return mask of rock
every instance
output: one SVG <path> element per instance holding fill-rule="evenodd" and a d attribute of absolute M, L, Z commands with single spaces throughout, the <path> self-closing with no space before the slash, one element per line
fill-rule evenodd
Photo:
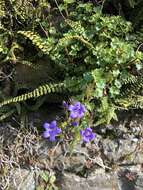
<path fill-rule="evenodd" d="M 61 175 L 57 182 L 58 186 L 60 189 L 61 190 L 76 190 L 74 189 L 83 190 L 109 190 L 113 189 L 118 190 L 117 179 L 116 177 L 109 174 L 106 174 L 102 168 L 101 170 L 97 170 L 97 172 L 90 176 L 86 178 L 83 178 L 78 176 L 74 174 L 68 173 L 64 173 L 62 177 Z"/>
<path fill-rule="evenodd" d="M 35 190 L 35 186 L 34 171 L 32 171 L 24 169 L 15 169 L 13 172 L 13 176 L 12 180 L 10 184 L 10 189 L 13 190 Z"/>
<path fill-rule="evenodd" d="M 143 190 L 143 173 L 139 174 L 141 175 L 138 175 L 135 185 L 135 189 L 138 190 Z"/>
<path fill-rule="evenodd" d="M 118 176 L 118 182 L 119 190 L 143 190 L 143 173 L 141 171 L 141 167 L 140 165 L 136 165 L 138 166 L 125 167 L 121 169 L 121 168 L 119 169 Z"/>
<path fill-rule="evenodd" d="M 119 190 L 135 190 L 135 183 L 137 176 L 138 175 L 134 172 L 132 172 L 127 169 L 127 170 L 122 171 L 122 170 L 117 174 L 119 175 L 118 184 Z"/>
<path fill-rule="evenodd" d="M 59 151 L 57 150 L 53 159 L 54 161 L 54 168 L 55 168 L 60 171 L 69 171 L 74 173 L 80 172 L 84 166 L 85 162 L 87 158 L 88 152 L 86 148 L 87 147 L 81 147 L 81 143 L 77 144 L 75 148 L 74 148 L 72 152 L 70 152 L 69 147 L 70 146 L 59 147 Z"/>
<path fill-rule="evenodd" d="M 142 123 L 143 119 L 139 119 L 136 117 L 129 122 L 127 117 L 124 121 L 120 121 L 115 125 L 108 125 L 105 131 L 103 127 L 97 132 L 95 143 L 84 146 L 77 144 L 71 154 L 69 148 L 66 143 L 63 145 L 60 141 L 58 145 L 57 142 L 52 143 L 43 138 L 39 138 L 38 132 L 36 136 L 31 132 L 29 127 L 27 132 L 25 131 L 20 133 L 16 128 L 1 126 L 0 134 L 1 142 L 0 148 L 5 150 L 6 158 L 9 158 L 6 164 L 9 164 L 10 176 L 11 181 L 10 186 L 10 190 L 32 190 L 36 189 L 36 185 L 38 185 L 39 181 L 35 179 L 35 174 L 37 178 L 37 172 L 43 171 L 52 172 L 57 175 L 57 179 L 56 184 L 60 190 L 76 190 L 74 189 L 83 190 L 143 190 L 143 173 L 141 170 L 141 165 L 143 162 L 143 157 L 142 146 L 138 145 L 142 142 L 140 134 L 143 127 Z M 47 111 L 47 108 L 36 113 L 38 115 L 33 115 L 31 123 L 32 126 L 41 126 L 45 121 L 47 117 L 49 122 L 50 121 L 63 114 L 60 107 L 54 112 L 54 107 Z M 15 164 L 16 162 L 22 169 L 10 169 L 16 167 L 13 164 L 11 168 L 10 158 L 8 152 L 16 152 L 16 147 L 21 149 L 22 155 L 17 154 L 14 159 L 13 154 L 12 155 Z M 114 172 L 112 170 L 112 166 L 118 166 Z M 22 168 L 31 168 L 31 170 L 23 169 Z M 110 174 L 106 172 L 110 170 Z M 22 143 L 20 145 L 16 142 Z"/>
<path fill-rule="evenodd" d="M 142 190 L 143 188 L 143 173 L 139 170 L 141 169 L 140 165 L 136 166 L 128 167 L 123 167 L 118 170 L 120 171 L 114 172 L 106 173 L 104 169 L 100 168 L 96 169 L 85 178 L 70 172 L 62 172 L 57 173 L 57 179 L 55 185 L 61 190 L 76 190 L 74 189 L 83 190 Z M 11 182 L 10 189 L 13 190 L 35 190 L 37 186 L 35 185 L 38 185 L 36 180 L 35 175 L 40 174 L 41 170 L 35 171 L 37 170 L 28 170 L 24 169 L 18 170 L 20 169 L 15 169 L 13 172 L 13 179 Z M 55 173 L 56 172 L 52 171 L 51 172 L 55 174 Z"/>
<path fill-rule="evenodd" d="M 140 150 L 138 150 L 138 146 L 139 142 L 142 143 L 138 140 L 134 141 L 133 140 L 129 138 L 130 139 L 119 139 L 115 140 L 107 139 L 103 139 L 101 143 L 100 141 L 100 147 L 101 145 L 104 154 L 108 160 L 108 161 L 112 162 L 125 163 L 123 164 L 127 163 L 129 164 L 130 163 L 139 164 L 143 163 L 143 152 Z"/>

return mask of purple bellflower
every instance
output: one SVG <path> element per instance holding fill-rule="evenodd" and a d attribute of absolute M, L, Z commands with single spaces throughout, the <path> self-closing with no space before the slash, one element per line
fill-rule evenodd
<path fill-rule="evenodd" d="M 87 143 L 91 141 L 95 138 L 95 133 L 93 133 L 91 128 L 87 127 L 89 128 L 84 129 L 86 130 L 81 130 L 80 133 L 81 137 L 82 135 L 82 140 L 86 143 Z"/>
<path fill-rule="evenodd" d="M 64 101 L 63 102 L 63 107 L 67 109 L 68 109 L 68 103 Z"/>
<path fill-rule="evenodd" d="M 68 116 L 72 119 L 78 118 L 82 118 L 83 117 L 85 112 L 86 112 L 85 106 L 80 103 L 81 102 L 77 102 L 73 105 L 70 105 L 68 109 L 70 112 L 70 116 Z"/>
<path fill-rule="evenodd" d="M 46 122 L 45 124 L 44 122 L 43 128 L 44 126 L 45 130 L 43 134 L 44 139 L 45 138 L 49 138 L 50 141 L 55 141 L 56 140 L 55 137 L 62 132 L 60 128 L 57 127 L 57 124 L 55 120 L 50 123 L 50 124 Z"/>
<path fill-rule="evenodd" d="M 74 120 L 71 124 L 72 126 L 77 127 L 79 123 L 75 121 Z"/>

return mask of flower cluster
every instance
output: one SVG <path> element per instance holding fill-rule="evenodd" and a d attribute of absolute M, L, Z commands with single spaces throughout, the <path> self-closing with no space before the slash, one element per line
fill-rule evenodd
<path fill-rule="evenodd" d="M 91 128 L 87 127 L 89 128 L 84 129 L 86 130 L 81 130 L 80 133 L 82 137 L 82 140 L 86 143 L 87 143 L 91 141 L 95 138 L 95 134 L 93 133 Z"/>
<path fill-rule="evenodd" d="M 86 112 L 85 106 L 80 103 L 81 102 L 77 102 L 73 105 L 70 105 L 68 109 L 70 112 L 70 116 L 69 117 L 73 119 L 78 118 L 79 118 L 79 119 L 83 117 L 85 112 Z"/>
<path fill-rule="evenodd" d="M 66 109 L 70 112 L 69 114 L 69 118 L 71 122 L 71 125 L 75 127 L 76 127 L 78 126 L 81 119 L 83 118 L 86 111 L 86 109 L 84 105 L 83 105 L 79 102 L 75 102 L 75 103 L 68 106 L 66 104 Z"/>
<path fill-rule="evenodd" d="M 45 130 L 43 134 L 44 139 L 45 138 L 49 138 L 50 141 L 55 141 L 55 137 L 62 132 L 60 128 L 57 127 L 57 124 L 55 120 L 50 123 L 50 124 L 46 122 L 45 124 L 44 122 L 43 128 L 44 126 Z"/>
<path fill-rule="evenodd" d="M 83 118 L 86 111 L 86 107 L 79 102 L 75 102 L 74 104 L 69 105 L 65 102 L 64 101 L 64 106 L 66 109 L 66 110 L 70 112 L 69 115 L 69 120 L 71 125 L 75 127 L 77 127 L 78 126 L 81 119 L 82 118 Z M 57 127 L 57 124 L 55 120 L 50 123 L 45 122 L 43 126 L 45 129 L 45 130 L 42 137 L 47 138 L 51 141 L 55 141 L 56 140 L 55 137 L 61 133 L 62 133 L 62 131 L 61 129 Z M 83 130 L 80 130 L 80 134 L 83 142 L 87 143 L 91 141 L 95 138 L 95 134 L 93 133 L 91 128 L 89 127 L 88 127 Z"/>

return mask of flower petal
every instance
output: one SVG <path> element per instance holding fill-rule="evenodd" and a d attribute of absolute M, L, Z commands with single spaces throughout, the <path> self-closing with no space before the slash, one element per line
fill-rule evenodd
<path fill-rule="evenodd" d="M 44 131 L 43 133 L 43 137 L 46 138 L 50 137 L 49 131 Z"/>
<path fill-rule="evenodd" d="M 63 102 L 63 107 L 67 109 L 68 109 L 68 103 L 64 101 Z"/>
<path fill-rule="evenodd" d="M 87 143 L 91 140 L 85 136 L 82 138 L 85 143 Z"/>
<path fill-rule="evenodd" d="M 80 130 L 80 135 L 83 136 L 84 134 L 84 130 Z"/>
<path fill-rule="evenodd" d="M 90 140 L 93 140 L 95 137 L 95 133 L 91 133 L 89 137 Z"/>
<path fill-rule="evenodd" d="M 61 128 L 56 127 L 58 128 L 56 128 L 56 133 L 58 134 L 62 132 Z"/>
<path fill-rule="evenodd" d="M 71 126 L 77 127 L 78 126 L 78 122 L 75 121 L 71 123 L 73 125 Z"/>
<path fill-rule="evenodd" d="M 81 103 L 80 102 L 76 102 L 74 105 L 74 106 L 79 107 L 81 106 Z"/>
<path fill-rule="evenodd" d="M 92 129 L 89 127 L 88 126 L 85 130 L 85 132 L 92 132 Z"/>
<path fill-rule="evenodd" d="M 50 124 L 50 128 L 53 129 L 57 127 L 57 123 L 56 120 L 53 120 Z"/>
<path fill-rule="evenodd" d="M 81 108 L 83 112 L 86 112 L 86 109 L 84 105 L 81 105 Z"/>
<path fill-rule="evenodd" d="M 79 113 L 78 116 L 80 118 L 82 118 L 84 115 L 83 111 L 82 113 Z"/>
<path fill-rule="evenodd" d="M 50 126 L 50 124 L 46 122 L 43 124 L 43 127 L 47 130 Z"/>
<path fill-rule="evenodd" d="M 72 112 L 74 111 L 71 112 L 69 117 L 73 119 L 77 118 L 78 116 L 77 112 Z"/>
<path fill-rule="evenodd" d="M 49 140 L 52 142 L 56 140 L 55 137 L 56 136 L 50 136 Z"/>
<path fill-rule="evenodd" d="M 70 105 L 68 109 L 69 111 L 73 111 L 74 107 L 73 105 Z"/>

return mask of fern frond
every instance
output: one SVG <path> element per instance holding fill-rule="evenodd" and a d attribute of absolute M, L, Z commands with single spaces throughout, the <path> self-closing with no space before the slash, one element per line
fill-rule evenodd
<path fill-rule="evenodd" d="M 133 100 L 132 108 L 133 107 L 135 107 L 137 109 L 143 109 L 143 96 L 138 96 L 136 99 L 136 96 Z"/>
<path fill-rule="evenodd" d="M 85 31 L 84 26 L 83 28 L 80 21 L 73 21 L 68 19 L 64 21 L 73 29 L 76 34 L 81 35 L 85 37 Z"/>
<path fill-rule="evenodd" d="M 23 21 L 24 21 L 28 22 L 26 21 L 34 19 L 33 20 L 33 25 L 36 21 L 37 22 L 35 18 L 43 19 L 43 21 L 45 17 L 44 12 L 44 8 L 48 8 L 49 7 L 49 3 L 48 0 L 44 0 L 36 1 L 36 5 L 33 0 L 11 0 L 11 4 L 15 14 L 17 16 Z"/>
<path fill-rule="evenodd" d="M 127 109 L 132 108 L 139 109 L 143 109 L 143 96 L 137 95 L 135 95 L 133 96 L 121 99 L 116 100 L 116 103 L 122 107 L 125 108 L 129 108 Z"/>
<path fill-rule="evenodd" d="M 125 73 L 123 77 L 121 74 L 121 81 L 122 85 L 131 84 L 133 84 L 137 82 L 138 81 L 138 77 L 128 73 L 126 73 L 126 75 Z"/>
<path fill-rule="evenodd" d="M 32 98 L 36 98 L 40 96 L 46 95 L 48 93 L 54 93 L 63 91 L 64 86 L 65 87 L 64 83 L 60 83 L 58 84 L 47 84 L 40 86 L 31 92 L 15 97 L 4 101 L 1 104 L 0 102 L 0 107 L 1 107 L 8 104 L 12 103 L 21 102 Z"/>
<path fill-rule="evenodd" d="M 0 116 L 0 121 L 2 121 L 12 115 L 15 111 L 16 110 L 12 110 Z"/>
<path fill-rule="evenodd" d="M 125 79 L 122 79 L 122 84 L 123 84 L 121 92 L 121 97 L 127 97 L 129 95 L 136 96 L 138 93 L 138 95 L 141 94 L 141 90 L 143 89 L 143 77 L 141 76 L 130 76 L 132 77 L 127 78 L 129 77 L 126 78 L 125 76 Z"/>
<path fill-rule="evenodd" d="M 41 96 L 45 95 L 49 93 L 60 93 L 64 92 L 68 90 L 68 91 L 73 93 L 74 92 L 76 93 L 80 91 L 81 90 L 80 86 L 81 78 L 68 78 L 70 79 L 65 79 L 64 82 L 59 83 L 55 84 L 46 84 L 42 85 L 30 92 L 29 93 L 23 94 L 19 96 L 17 96 L 13 98 L 11 98 L 0 103 L 0 108 L 5 105 L 12 104 L 10 103 L 15 103 L 25 101 L 32 98 L 37 98 Z"/>
<path fill-rule="evenodd" d="M 69 35 L 65 35 L 62 39 L 61 38 L 58 44 L 60 46 L 68 46 L 66 45 L 70 43 L 74 40 L 77 40 L 84 44 L 84 45 L 90 49 L 94 49 L 94 46 L 88 41 L 81 36 L 77 35 L 67 34 Z"/>
<path fill-rule="evenodd" d="M 18 31 L 17 33 L 22 35 L 32 41 L 33 45 L 40 49 L 44 54 L 49 54 L 49 53 L 52 49 L 53 43 L 54 43 L 52 39 L 53 38 L 48 38 L 42 39 L 39 35 L 34 33 L 35 32 L 29 31 Z"/>
<path fill-rule="evenodd" d="M 22 20 L 26 20 L 29 16 L 30 19 L 30 17 L 32 18 L 34 14 L 34 7 L 32 5 L 32 1 L 30 0 L 12 0 L 11 3 L 13 9 L 15 13 L 15 15 L 18 15 Z"/>

